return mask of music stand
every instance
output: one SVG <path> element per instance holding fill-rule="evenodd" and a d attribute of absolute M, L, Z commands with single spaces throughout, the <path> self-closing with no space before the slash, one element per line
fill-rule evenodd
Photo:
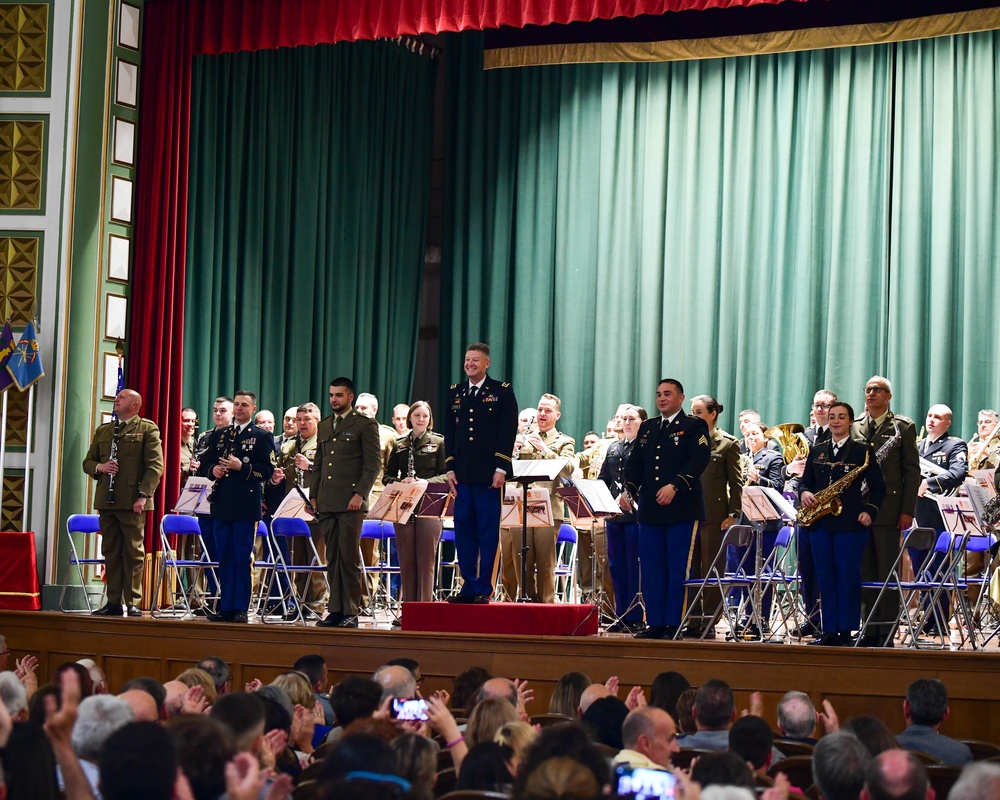
<path fill-rule="evenodd" d="M 601 609 L 610 603 L 604 590 L 603 567 L 600 584 L 597 578 L 597 568 L 598 558 L 596 538 L 596 524 L 599 519 L 620 514 L 621 511 L 605 483 L 601 480 L 585 479 L 568 479 L 568 486 L 557 488 L 556 492 L 561 496 L 566 503 L 574 527 L 580 528 L 579 523 L 590 519 L 591 534 L 592 582 L 595 608 Z"/>
<path fill-rule="evenodd" d="M 752 617 L 757 621 L 758 641 L 766 641 L 763 614 L 763 588 L 761 584 L 764 561 L 763 556 L 763 531 L 767 522 L 786 520 L 794 517 L 794 510 L 781 494 L 773 488 L 749 485 L 743 488 L 742 499 L 742 512 L 749 522 L 754 533 L 755 549 L 754 579 L 750 592 Z"/>
<path fill-rule="evenodd" d="M 520 582 L 516 602 L 532 602 L 525 593 L 527 570 L 528 541 L 527 537 L 528 519 L 527 502 L 528 488 L 533 483 L 543 481 L 551 482 L 556 479 L 568 463 L 568 459 L 562 458 L 553 459 L 520 459 L 513 461 L 513 470 L 512 481 L 518 484 L 522 491 L 522 536 Z"/>

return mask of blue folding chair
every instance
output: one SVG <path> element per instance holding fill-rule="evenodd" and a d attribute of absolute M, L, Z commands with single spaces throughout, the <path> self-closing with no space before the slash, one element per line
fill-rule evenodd
<path fill-rule="evenodd" d="M 293 576 L 300 574 L 320 574 L 329 592 L 327 568 L 318 554 L 308 523 L 304 519 L 280 517 L 272 519 L 271 532 L 276 545 L 272 551 L 275 562 L 266 594 L 269 599 L 273 595 L 279 575 L 285 579 L 280 582 L 280 605 L 284 611 L 290 611 L 294 608 L 296 615 L 294 620 L 272 620 L 265 616 L 263 622 L 305 624 L 305 620 L 302 611 L 302 599 L 299 595 Z M 302 540 L 311 553 L 309 563 L 304 565 L 290 564 L 283 553 L 292 552 L 291 542 L 296 539 Z M 286 547 L 279 546 L 281 541 L 286 542 Z"/>
<path fill-rule="evenodd" d="M 400 571 L 398 564 L 392 564 L 389 542 L 395 539 L 395 529 L 391 523 L 380 520 L 364 520 L 360 540 L 373 539 L 380 542 L 378 551 L 379 555 L 378 561 L 374 566 L 364 563 L 363 552 L 361 557 L 364 577 L 363 583 L 368 606 L 374 618 L 377 605 L 381 601 L 387 611 L 391 611 L 391 589 L 389 579 L 392 575 L 398 575 Z M 374 590 L 369 582 L 369 576 L 374 576 Z"/>
<path fill-rule="evenodd" d="M 92 535 L 96 536 L 94 547 L 96 553 L 101 553 L 102 544 L 98 514 L 73 514 L 67 521 L 67 536 L 71 551 L 69 566 L 76 568 L 87 609 L 66 609 L 64 603 L 69 581 L 64 582 L 60 596 L 59 609 L 65 613 L 92 613 L 94 609 L 91 599 L 91 592 L 96 591 L 87 582 L 84 571 L 87 566 L 95 567 L 104 565 L 105 559 L 101 556 L 80 558 L 73 534 Z M 99 608 L 106 594 L 106 584 L 102 581 L 100 593 L 97 597 Z"/>
<path fill-rule="evenodd" d="M 443 600 L 447 597 L 458 593 L 460 586 L 459 578 L 460 574 L 457 553 L 454 549 L 455 533 L 453 526 L 447 527 L 451 521 L 445 521 L 445 526 L 442 530 L 438 544 L 437 555 L 436 600 Z M 452 578 L 450 590 L 445 588 L 445 570 L 451 570 Z M 450 559 L 446 560 L 444 556 L 444 544 L 449 544 L 453 551 Z"/>
<path fill-rule="evenodd" d="M 270 583 L 271 571 L 276 568 L 275 547 L 266 523 L 262 520 L 258 522 L 255 537 L 255 543 L 252 567 L 257 576 L 254 583 L 257 588 L 255 596 L 251 599 L 251 605 L 259 616 L 264 616 L 269 605 L 268 600 L 268 592 Z M 261 557 L 256 556 L 258 542 L 260 545 Z"/>
<path fill-rule="evenodd" d="M 217 572 L 219 562 L 210 560 L 197 518 L 189 515 L 165 514 L 161 521 L 159 533 L 162 556 L 161 564 L 154 587 L 151 616 L 155 617 L 180 615 L 187 616 L 194 615 L 189 596 L 194 592 L 203 573 L 211 577 L 207 584 L 218 586 Z M 177 541 L 193 541 L 199 554 L 196 558 L 180 558 L 175 547 L 171 544 L 170 537 L 174 537 Z M 160 606 L 161 589 L 169 580 L 171 603 L 165 608 Z M 184 589 L 180 573 L 182 569 L 189 570 L 190 585 Z"/>
<path fill-rule="evenodd" d="M 576 597 L 576 570 L 578 539 L 577 531 L 572 525 L 562 524 L 557 535 L 556 545 L 555 594 L 565 603 L 574 602 Z"/>

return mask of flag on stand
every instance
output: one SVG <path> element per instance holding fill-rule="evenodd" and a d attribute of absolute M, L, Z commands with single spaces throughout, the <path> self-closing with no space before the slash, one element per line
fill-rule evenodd
<path fill-rule="evenodd" d="M 6 367 L 15 348 L 15 343 L 9 320 L 7 320 L 0 331 L 0 393 L 7 390 L 14 382 Z"/>
<path fill-rule="evenodd" d="M 118 353 L 117 380 L 116 396 L 124 390 L 123 367 L 123 356 L 121 346 L 121 340 L 119 340 L 119 345 L 117 349 Z M 112 419 L 116 421 L 118 420 L 117 411 L 113 409 L 112 414 Z"/>
<path fill-rule="evenodd" d="M 19 390 L 24 391 L 44 375 L 34 321 L 29 321 L 13 353 L 9 358 L 6 365 L 7 371 L 13 379 Z"/>

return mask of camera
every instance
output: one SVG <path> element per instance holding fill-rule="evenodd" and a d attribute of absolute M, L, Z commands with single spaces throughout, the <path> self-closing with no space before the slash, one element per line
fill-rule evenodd
<path fill-rule="evenodd" d="M 406 700 L 397 698 L 393 700 L 392 706 L 395 718 L 401 720 L 418 720 L 423 721 L 428 719 L 427 714 L 427 704 L 425 700 L 421 699 L 412 699 Z"/>
<path fill-rule="evenodd" d="M 675 789 L 677 781 L 674 775 L 669 772 L 641 767 L 633 768 L 627 765 L 621 765 L 616 768 L 616 797 L 632 800 L 665 800 L 675 797 Z"/>

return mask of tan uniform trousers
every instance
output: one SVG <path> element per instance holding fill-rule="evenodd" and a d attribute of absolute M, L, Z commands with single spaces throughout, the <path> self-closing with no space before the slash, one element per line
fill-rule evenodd
<path fill-rule="evenodd" d="M 363 511 L 345 511 L 341 512 L 322 512 L 317 516 L 316 524 L 325 543 L 325 554 L 327 561 L 327 573 L 330 589 L 328 608 L 331 613 L 341 613 L 348 617 L 358 615 L 363 594 L 362 583 L 363 577 L 360 548 L 360 537 L 364 516 Z"/>
<path fill-rule="evenodd" d="M 596 574 L 598 587 L 602 588 L 606 596 L 610 601 L 609 608 L 613 611 L 614 598 L 610 572 L 607 562 L 607 546 L 603 519 L 595 527 L 593 531 L 589 525 L 577 529 L 578 541 L 577 554 L 578 576 L 579 585 L 584 599 L 590 599 L 595 592 L 594 579 L 594 552 L 597 556 Z"/>
<path fill-rule="evenodd" d="M 442 527 L 440 520 L 435 518 L 412 518 L 406 525 L 394 524 L 400 572 L 402 601 L 430 602 L 433 598 L 434 580 L 437 549 Z"/>
<path fill-rule="evenodd" d="M 146 513 L 137 514 L 129 510 L 99 510 L 99 523 L 102 535 L 102 554 L 105 560 L 105 572 L 107 587 L 107 602 L 112 605 L 139 606 L 142 599 L 142 582 L 144 563 L 144 528 Z"/>
<path fill-rule="evenodd" d="M 556 526 L 532 527 L 527 528 L 528 544 L 525 595 L 534 602 L 555 603 L 556 540 L 560 528 Z M 501 528 L 501 547 L 504 572 L 504 586 L 511 600 L 516 599 L 521 572 L 522 528 Z M 508 580 L 511 576 L 507 570 L 512 570 L 511 588 L 508 588 Z"/>
<path fill-rule="evenodd" d="M 329 593 L 324 575 L 317 573 L 296 575 L 296 589 L 304 604 L 308 605 L 319 614 L 327 604 L 329 599 Z M 311 563 L 313 556 L 311 549 L 302 536 L 292 540 L 292 564 L 304 566 Z M 319 557 L 320 564 L 326 564 L 326 541 L 316 522 L 311 522 L 309 525 L 312 541 Z"/>

